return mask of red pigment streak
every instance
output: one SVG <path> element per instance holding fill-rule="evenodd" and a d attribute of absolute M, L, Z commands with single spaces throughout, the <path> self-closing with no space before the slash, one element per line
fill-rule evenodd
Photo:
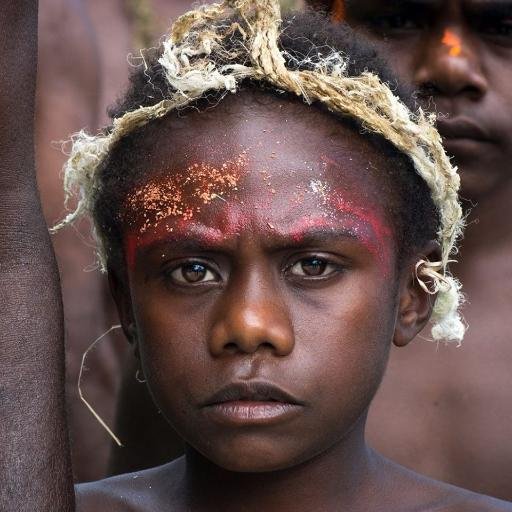
<path fill-rule="evenodd" d="M 303 241 L 305 237 L 309 234 L 310 230 L 317 228 L 328 229 L 333 229 L 339 227 L 339 222 L 335 220 L 324 217 L 307 217 L 300 219 L 293 224 L 291 230 L 291 237 L 294 241 L 299 243 Z"/>
<path fill-rule="evenodd" d="M 459 56 L 462 51 L 461 40 L 458 36 L 448 29 L 445 29 L 441 42 L 449 48 L 449 55 L 455 57 Z"/>
<path fill-rule="evenodd" d="M 357 197 L 352 202 L 348 197 L 349 191 L 340 188 L 333 190 L 329 188 L 328 193 L 324 195 L 324 203 L 328 206 L 355 218 L 370 226 L 377 244 L 373 243 L 368 246 L 376 257 L 381 261 L 386 272 L 391 270 L 392 255 L 390 242 L 393 238 L 393 231 L 387 224 L 382 221 L 383 213 L 380 217 L 377 213 L 379 209 L 374 205 L 368 204 L 368 206 L 356 206 L 356 203 L 360 204 L 364 200 Z M 328 166 L 339 168 L 339 164 L 335 161 L 327 156 L 323 155 L 321 161 L 325 171 Z"/>
<path fill-rule="evenodd" d="M 215 200 L 223 200 L 223 196 L 236 189 L 246 164 L 246 156 L 243 152 L 236 160 L 223 163 L 220 168 L 207 163 L 196 163 L 191 165 L 183 172 L 173 172 L 171 176 L 168 175 L 151 180 L 128 195 L 125 202 L 124 219 L 130 227 L 136 225 L 141 234 L 148 229 L 171 217 L 189 219 L 201 210 L 201 204 L 208 204 Z M 140 211 L 144 213 L 142 223 Z"/>
<path fill-rule="evenodd" d="M 138 251 L 163 243 L 184 239 L 192 239 L 202 243 L 207 247 L 221 244 L 225 239 L 239 234 L 243 228 L 249 226 L 249 215 L 242 212 L 240 205 L 227 203 L 210 219 L 215 227 L 206 225 L 198 219 L 189 218 L 168 219 L 152 226 L 142 233 L 136 230 L 127 234 L 125 238 L 125 249 L 126 259 L 129 269 L 133 269 L 136 262 L 136 255 Z"/>
<path fill-rule="evenodd" d="M 203 225 L 203 224 L 193 221 L 182 221 L 172 226 L 164 222 L 141 235 L 137 232 L 131 232 L 126 235 L 124 246 L 128 268 L 132 271 L 135 265 L 137 252 L 162 243 L 171 242 L 181 239 L 191 239 L 204 241 L 205 246 L 211 246 L 218 244 L 224 240 L 225 236 L 221 230 Z"/>
<path fill-rule="evenodd" d="M 344 213 L 357 219 L 370 226 L 377 242 L 377 244 L 372 243 L 368 245 L 369 249 L 382 263 L 387 273 L 391 268 L 391 262 L 392 256 L 391 252 L 392 244 L 390 243 L 393 238 L 393 232 L 389 225 L 383 222 L 377 212 L 369 208 L 357 206 L 346 199 L 347 192 L 340 190 L 334 190 L 329 193 L 328 200 L 329 206 L 340 212 Z"/>
<path fill-rule="evenodd" d="M 204 205 L 208 205 L 215 200 L 226 201 L 224 197 L 237 190 L 237 185 L 246 168 L 247 158 L 245 153 L 241 153 L 236 159 L 225 162 L 219 167 L 206 163 L 196 163 L 191 165 L 183 172 L 174 172 L 170 175 L 160 176 L 135 189 L 127 198 L 124 205 L 123 220 L 131 236 L 127 238 L 125 245 L 127 262 L 131 269 L 135 263 L 135 252 L 144 234 L 151 231 L 161 232 L 167 230 L 167 235 L 177 228 L 186 229 L 179 223 L 189 221 L 201 211 Z M 127 241 L 135 235 L 135 241 Z"/>

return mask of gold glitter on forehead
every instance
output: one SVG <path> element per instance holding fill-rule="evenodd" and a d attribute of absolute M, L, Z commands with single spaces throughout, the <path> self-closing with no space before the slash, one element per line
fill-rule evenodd
<path fill-rule="evenodd" d="M 183 220 L 188 220 L 201 211 L 201 205 L 209 204 L 215 200 L 226 201 L 224 197 L 229 193 L 238 189 L 238 184 L 247 167 L 247 154 L 243 151 L 236 159 L 227 161 L 219 166 L 203 162 L 189 165 L 184 172 L 173 173 L 169 176 L 160 176 L 137 188 L 128 195 L 124 207 L 124 221 L 129 227 L 138 229 L 140 234 L 170 218 L 179 218 Z"/>

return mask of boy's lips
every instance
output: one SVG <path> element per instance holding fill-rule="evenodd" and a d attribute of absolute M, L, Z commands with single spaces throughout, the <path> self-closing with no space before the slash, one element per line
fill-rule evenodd
<path fill-rule="evenodd" d="M 207 415 L 216 422 L 229 426 L 260 425 L 280 422 L 298 413 L 305 404 L 286 391 L 273 384 L 266 382 L 237 382 L 223 387 L 204 402 L 202 408 Z"/>

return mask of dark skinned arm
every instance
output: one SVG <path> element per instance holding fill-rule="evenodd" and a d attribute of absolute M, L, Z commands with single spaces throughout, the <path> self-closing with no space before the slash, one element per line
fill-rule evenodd
<path fill-rule="evenodd" d="M 34 104 L 37 58 L 37 0 L 0 0 L 0 309 L 0 511 L 69 512 L 74 511 L 74 502 L 64 399 L 64 353 L 62 309 L 58 273 L 47 229 L 43 220 L 36 182 L 34 158 Z"/>

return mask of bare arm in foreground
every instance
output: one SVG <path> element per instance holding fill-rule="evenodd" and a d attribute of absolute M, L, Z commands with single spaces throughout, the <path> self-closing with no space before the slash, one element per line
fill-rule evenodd
<path fill-rule="evenodd" d="M 35 177 L 33 127 L 37 47 L 37 0 L 0 0 L 0 305 L 0 438 L 2 445 L 0 452 L 0 510 L 11 511 L 68 512 L 74 509 L 63 391 L 64 371 L 62 312 L 58 274 L 48 233 L 42 216 Z"/>

